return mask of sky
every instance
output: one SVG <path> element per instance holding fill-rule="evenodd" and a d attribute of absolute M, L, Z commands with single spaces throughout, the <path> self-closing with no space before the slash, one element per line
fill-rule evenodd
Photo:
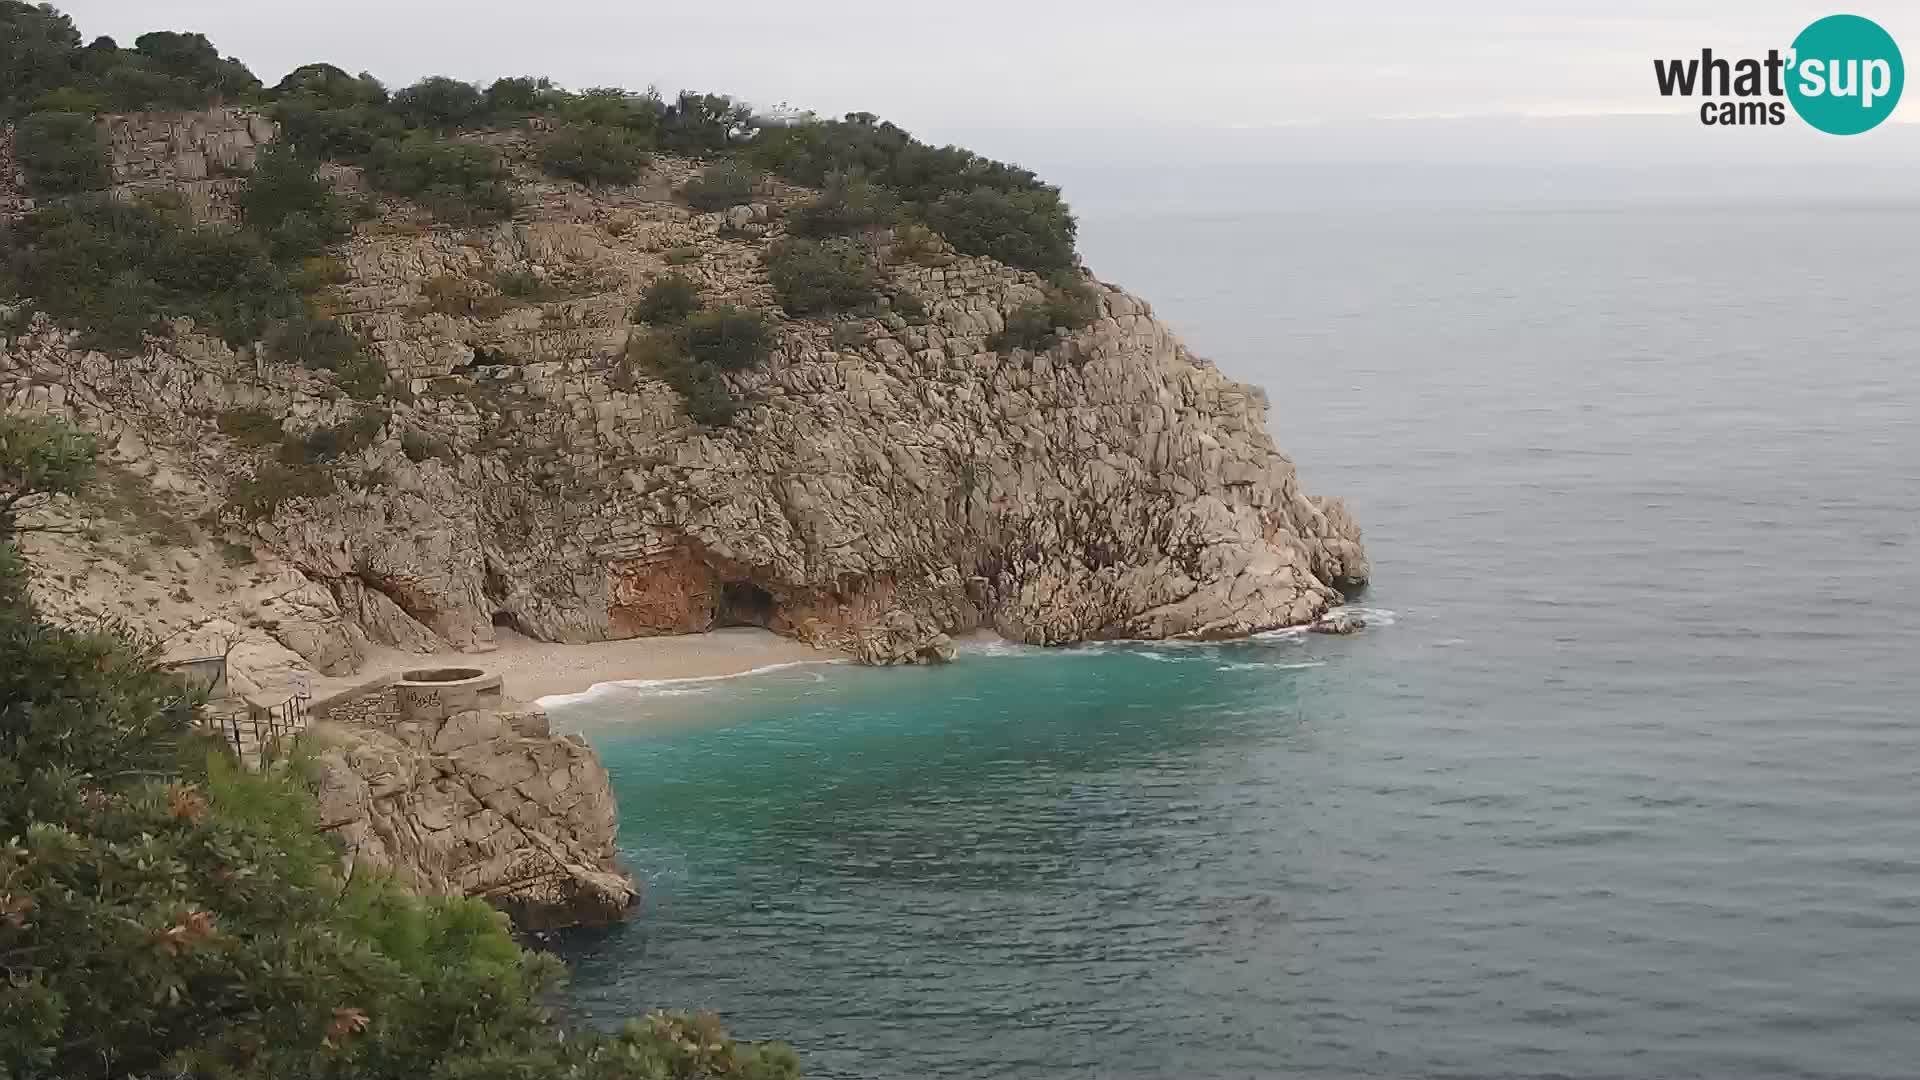
<path fill-rule="evenodd" d="M 1884 198 L 1904 189 L 1920 156 L 1920 102 L 1907 101 L 1879 131 L 1841 141 L 1802 129 L 1704 130 L 1691 103 L 1660 98 L 1653 85 L 1652 59 L 1696 55 L 1704 46 L 1737 58 L 1786 47 L 1805 24 L 1842 9 L 1873 18 L 1920 58 L 1920 2 L 1864 0 L 1845 9 L 1801 0 L 1383 0 L 1354 4 L 1276 0 L 967 0 L 853 0 L 620 3 L 609 0 L 544 0 L 540 3 L 217 0 L 71 0 L 63 5 L 87 35 L 110 34 L 125 44 L 150 28 L 200 30 L 270 83 L 296 65 L 321 59 L 399 86 L 430 73 L 483 81 L 505 74 L 548 74 L 567 87 L 610 85 L 724 91 L 762 106 L 788 103 L 830 115 L 867 109 L 935 143 L 958 142 L 1068 180 L 1069 197 L 1129 199 L 1180 193 L 1172 174 L 1204 168 L 1391 166 L 1433 169 L 1420 189 L 1431 194 L 1495 183 L 1550 194 L 1572 182 L 1600 192 L 1614 185 L 1683 194 L 1773 189 Z M 1352 183 L 1329 176 L 1322 185 L 1330 196 L 1352 191 Z"/>

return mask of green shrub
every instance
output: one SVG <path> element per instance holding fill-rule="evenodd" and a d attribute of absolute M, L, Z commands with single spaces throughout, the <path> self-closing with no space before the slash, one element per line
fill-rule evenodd
<path fill-rule="evenodd" d="M 515 120 L 536 114 L 547 108 L 556 93 L 549 79 L 530 77 L 502 77 L 490 84 L 483 95 L 484 111 L 496 122 Z"/>
<path fill-rule="evenodd" d="M 241 100 L 260 85 L 241 63 L 221 57 L 202 35 L 160 32 L 141 35 L 133 49 L 121 49 L 111 38 L 100 38 L 84 47 L 71 19 L 50 7 L 8 0 L 0 5 L 0 122 L 12 121 L 35 109 L 87 112 L 201 108 L 215 102 Z"/>
<path fill-rule="evenodd" d="M 702 426 L 721 427 L 730 424 L 739 410 L 731 390 L 717 368 L 697 361 L 690 355 L 682 334 L 651 330 L 637 332 L 630 336 L 618 375 L 629 383 L 634 373 L 645 372 L 663 380 L 682 396 L 688 416 Z"/>
<path fill-rule="evenodd" d="M 909 223 L 896 228 L 890 253 L 890 260 L 904 260 L 925 266 L 943 266 L 952 262 L 952 255 L 947 251 L 938 234 L 923 224 Z"/>
<path fill-rule="evenodd" d="M 89 345 L 120 352 L 139 350 L 144 334 L 161 332 L 161 320 L 185 315 L 237 347 L 257 340 L 274 320 L 291 317 L 303 309 L 302 298 L 253 233 L 214 225 L 197 225 L 178 203 L 160 199 L 130 204 L 107 198 L 90 198 L 39 208 L 0 238 L 0 252 L 17 289 L 60 324 L 83 330 Z"/>
<path fill-rule="evenodd" d="M 56 196 L 103 189 L 110 184 L 107 152 L 92 116 L 77 112 L 35 112 L 21 121 L 15 135 L 16 158 L 26 174 L 29 191 L 37 196 Z"/>
<path fill-rule="evenodd" d="M 283 141 L 303 153 L 322 160 L 363 161 L 381 144 L 401 139 L 405 132 L 404 121 L 373 104 L 332 104 L 316 94 L 300 94 L 277 102 L 272 111 L 273 118 L 281 125 Z"/>
<path fill-rule="evenodd" d="M 823 194 L 793 214 L 789 226 L 790 231 L 799 236 L 821 237 L 848 233 L 892 223 L 899 215 L 899 201 L 892 192 L 862 176 L 835 175 Z"/>
<path fill-rule="evenodd" d="M 635 95 L 616 87 L 596 87 L 574 94 L 556 95 L 550 106 L 555 116 L 566 123 L 601 125 L 622 128 L 631 132 L 645 145 L 652 145 L 666 110 L 665 104 L 653 93 Z"/>
<path fill-rule="evenodd" d="M 300 498 L 320 499 L 335 494 L 336 488 L 331 473 L 323 469 L 307 466 L 292 466 L 276 461 L 262 462 L 252 477 L 244 477 L 234 482 L 229 489 L 229 503 L 243 519 L 254 520 L 270 517 L 283 503 Z"/>
<path fill-rule="evenodd" d="M 419 135 L 401 141 L 376 144 L 367 164 L 366 178 L 378 189 L 412 199 L 430 211 L 438 220 L 457 225 L 476 225 L 502 220 L 513 215 L 514 201 L 506 182 L 507 174 L 495 151 L 479 145 L 445 142 Z"/>
<path fill-rule="evenodd" d="M 928 316 L 927 308 L 917 295 L 902 289 L 889 295 L 889 308 L 908 320 L 923 320 Z"/>
<path fill-rule="evenodd" d="M 218 417 L 217 426 L 222 433 L 245 445 L 264 446 L 280 442 L 284 436 L 284 430 L 279 420 L 265 410 L 253 407 L 241 407 L 226 410 Z"/>
<path fill-rule="evenodd" d="M 752 202 L 756 181 L 735 162 L 725 161 L 708 167 L 697 177 L 687 182 L 682 189 L 682 196 L 692 208 L 707 212 L 713 212 Z"/>
<path fill-rule="evenodd" d="M 683 330 L 686 349 L 695 361 L 725 370 L 742 370 L 762 362 L 769 354 L 773 336 L 772 329 L 759 313 L 730 304 L 710 311 L 695 312 L 687 317 Z"/>
<path fill-rule="evenodd" d="M 450 274 L 437 274 L 422 284 L 421 309 L 453 317 L 470 317 L 480 314 L 483 297 L 476 283 L 467 278 Z"/>
<path fill-rule="evenodd" d="M 837 350 L 849 350 L 861 347 L 868 339 L 868 331 L 865 320 L 837 322 L 833 325 L 830 336 L 830 344 Z"/>
<path fill-rule="evenodd" d="M 550 175 L 583 183 L 591 187 L 633 184 L 651 159 L 636 138 L 623 128 L 603 125 L 572 124 L 550 135 L 543 141 L 540 151 L 540 165 Z"/>
<path fill-rule="evenodd" d="M 352 233 L 350 215 L 330 183 L 317 176 L 317 163 L 288 144 L 269 146 L 258 154 L 253 172 L 235 198 L 247 226 L 265 238 L 270 252 L 276 260 L 291 261 L 317 256 Z"/>
<path fill-rule="evenodd" d="M 730 149 L 735 139 L 746 133 L 751 108 L 724 95 L 682 91 L 673 103 L 666 106 L 660 117 L 658 139 L 664 148 L 681 154 L 696 155 Z"/>
<path fill-rule="evenodd" d="M 488 114 L 481 91 L 472 84 L 443 76 L 431 76 L 395 93 L 390 104 L 390 109 L 410 126 L 446 133 L 468 127 L 483 121 Z"/>
<path fill-rule="evenodd" d="M 364 347 L 362 341 L 337 319 L 317 318 L 303 313 L 277 324 L 270 332 L 265 341 L 268 352 L 274 359 L 322 371 L 338 371 L 350 365 Z"/>
<path fill-rule="evenodd" d="M 857 243 L 846 239 L 814 240 L 793 238 L 776 245 L 768 256 L 769 273 L 776 296 L 789 314 L 800 315 L 855 308 L 870 303 L 876 296 L 878 274 L 867 255 Z"/>
<path fill-rule="evenodd" d="M 401 448 L 406 457 L 411 461 L 418 464 L 431 459 L 445 459 L 449 454 L 449 450 L 443 443 L 425 434 L 408 429 L 401 434 Z"/>
<path fill-rule="evenodd" d="M 990 338 L 987 343 L 989 349 L 1003 352 L 1017 347 L 1041 352 L 1057 342 L 1060 330 L 1073 331 L 1089 325 L 1097 315 L 1097 300 L 1083 281 L 1064 279 L 1051 284 L 1043 301 L 1026 304 L 1008 314 L 1004 329 Z"/>
<path fill-rule="evenodd" d="M 549 294 L 550 288 L 541 278 L 529 270 L 517 270 L 497 273 L 494 277 L 494 284 L 502 296 L 521 301 L 530 302 L 538 300 Z"/>
<path fill-rule="evenodd" d="M 365 400 L 377 397 L 385 387 L 387 375 L 383 362 L 370 350 L 365 341 L 337 320 L 330 318 L 317 318 L 303 312 L 274 325 L 264 341 L 269 355 L 279 361 L 299 364 L 310 369 L 332 373 L 337 384 L 352 397 Z"/>
<path fill-rule="evenodd" d="M 0 3 L 0 124 L 15 121 L 32 109 L 43 96 L 67 87 L 76 79 L 76 60 L 82 55 L 82 38 L 70 17 L 52 8 L 24 3 Z"/>
<path fill-rule="evenodd" d="M 946 193 L 925 209 L 926 222 L 962 253 L 988 256 L 1011 266 L 1040 271 L 1062 270 L 1073 266 L 1076 225 L 1053 189 L 1005 192 L 979 186 L 970 191 Z"/>
<path fill-rule="evenodd" d="M 698 285 L 686 276 L 675 273 L 658 278 L 644 291 L 633 312 L 633 321 L 663 326 L 678 324 L 700 308 L 702 302 Z"/>
<path fill-rule="evenodd" d="M 825 187 L 835 174 L 861 174 L 898 195 L 904 216 L 935 227 L 960 252 L 996 257 L 1009 264 L 1043 271 L 1071 267 L 1076 224 L 1056 188 L 1041 183 L 1031 171 L 987 159 L 958 147 L 933 147 L 912 138 L 905 130 L 867 115 L 853 114 L 846 120 L 762 131 L 746 152 L 756 163 L 798 184 Z"/>
<path fill-rule="evenodd" d="M 384 410 L 370 409 L 343 423 L 313 429 L 302 437 L 283 437 L 277 455 L 278 464 L 294 469 L 331 464 L 346 456 L 356 454 L 372 445 L 387 422 L 388 416 Z"/>

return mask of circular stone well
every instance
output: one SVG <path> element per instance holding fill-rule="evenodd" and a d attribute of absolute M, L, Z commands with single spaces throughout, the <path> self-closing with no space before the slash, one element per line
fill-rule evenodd
<path fill-rule="evenodd" d="M 503 702 L 502 677 L 476 668 L 439 668 L 404 671 L 395 685 L 397 711 L 403 721 L 438 721 L 465 711 L 498 709 Z"/>

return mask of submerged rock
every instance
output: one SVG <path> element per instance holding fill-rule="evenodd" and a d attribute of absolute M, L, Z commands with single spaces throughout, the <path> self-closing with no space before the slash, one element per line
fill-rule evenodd
<path fill-rule="evenodd" d="M 1310 626 L 1311 632 L 1332 635 L 1349 635 L 1361 633 L 1368 625 L 1365 619 L 1359 615 L 1343 611 L 1335 611 L 1322 616 Z"/>

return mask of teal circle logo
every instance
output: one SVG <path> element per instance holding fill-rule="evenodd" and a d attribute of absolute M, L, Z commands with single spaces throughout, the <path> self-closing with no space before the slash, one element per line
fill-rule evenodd
<path fill-rule="evenodd" d="M 1859 134 L 1875 127 L 1891 114 L 1901 95 L 1904 83 L 1904 68 L 1901 54 L 1891 35 L 1873 21 L 1856 15 L 1833 15 L 1812 23 L 1795 38 L 1787 93 L 1793 107 L 1803 120 L 1820 131 L 1837 135 Z"/>

